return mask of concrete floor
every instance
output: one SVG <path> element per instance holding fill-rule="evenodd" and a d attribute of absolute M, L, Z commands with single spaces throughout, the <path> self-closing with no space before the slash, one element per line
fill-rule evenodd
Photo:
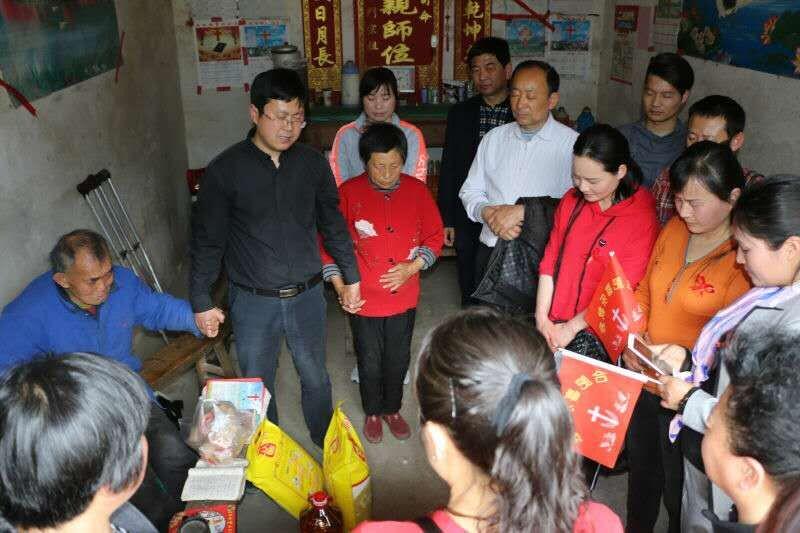
<path fill-rule="evenodd" d="M 418 410 L 409 385 L 406 390 L 402 413 L 415 432 L 410 439 L 404 442 L 396 441 L 386 429 L 383 443 L 374 446 L 363 439 L 371 469 L 373 497 L 373 519 L 411 519 L 445 504 L 447 500 L 447 488 L 428 466 L 418 434 Z M 412 365 L 420 344 L 426 333 L 445 316 L 460 309 L 454 258 L 446 258 L 423 276 L 421 302 L 418 308 L 416 325 L 412 346 Z M 343 408 L 359 432 L 364 420 L 357 384 L 350 382 L 350 373 L 356 359 L 345 355 L 344 338 L 345 318 L 329 292 L 327 365 L 331 377 L 334 403 L 344 401 Z M 299 382 L 290 357 L 284 348 L 281 356 L 276 391 L 281 427 L 309 452 L 321 461 L 321 450 L 312 444 L 302 417 Z M 250 488 L 239 505 L 239 533 L 286 532 L 297 531 L 297 523 L 293 518 L 258 489 Z M 607 505 L 624 519 L 625 513 L 626 474 L 612 477 L 601 477 L 593 495 L 594 499 Z M 172 397 L 184 399 L 187 408 L 186 412 L 191 414 L 198 393 L 196 381 L 192 372 L 163 392 Z M 655 531 L 666 531 L 665 512 L 663 508 Z"/>

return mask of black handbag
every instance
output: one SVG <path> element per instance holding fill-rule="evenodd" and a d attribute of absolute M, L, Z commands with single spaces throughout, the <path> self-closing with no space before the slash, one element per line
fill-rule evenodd
<path fill-rule="evenodd" d="M 602 343 L 591 331 L 584 329 L 579 332 L 566 348 L 568 350 L 606 363 L 613 364 L 609 356 Z"/>

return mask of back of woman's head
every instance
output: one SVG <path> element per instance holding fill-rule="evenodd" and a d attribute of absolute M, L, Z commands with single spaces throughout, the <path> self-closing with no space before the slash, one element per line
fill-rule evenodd
<path fill-rule="evenodd" d="M 494 509 L 489 526 L 498 531 L 531 531 L 554 532 L 570 532 L 586 493 L 577 455 L 573 450 L 573 429 L 571 416 L 561 396 L 554 360 L 541 337 L 530 326 L 486 308 L 465 311 L 448 319 L 429 334 L 421 351 L 417 367 L 416 388 L 423 420 L 437 423 L 447 429 L 455 445 L 466 458 L 489 477 L 496 495 Z"/>
<path fill-rule="evenodd" d="M 731 213 L 732 224 L 753 237 L 766 241 L 774 249 L 780 248 L 789 237 L 800 236 L 800 176 L 790 175 L 775 175 L 745 187 Z"/>
<path fill-rule="evenodd" d="M 615 203 L 630 197 L 636 192 L 643 180 L 643 175 L 641 169 L 632 157 L 627 139 L 618 130 L 607 124 L 595 124 L 580 134 L 573 147 L 573 154 L 577 157 L 587 157 L 602 165 L 605 171 L 616 174 L 622 164 L 627 167 L 627 173 L 619 183 L 614 198 Z"/>
<path fill-rule="evenodd" d="M 731 193 L 736 189 L 742 189 L 745 184 L 743 170 L 734 153 L 727 144 L 719 144 L 712 141 L 701 141 L 691 145 L 672 164 L 669 171 L 670 188 L 673 193 L 679 193 L 684 190 L 689 181 L 693 179 L 721 200 L 727 202 L 731 202 Z"/>

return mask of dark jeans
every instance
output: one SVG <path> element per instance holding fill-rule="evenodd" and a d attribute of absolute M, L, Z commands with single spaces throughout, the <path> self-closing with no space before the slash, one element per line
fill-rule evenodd
<path fill-rule="evenodd" d="M 350 314 L 350 321 L 360 377 L 359 385 L 364 413 L 369 416 L 398 413 L 402 403 L 404 377 L 409 366 L 411 341 L 414 327 L 416 310 L 412 309 L 403 313 L 386 317 L 364 317 Z"/>
<path fill-rule="evenodd" d="M 626 438 L 626 443 L 629 465 L 626 531 L 633 533 L 652 532 L 659 514 L 662 496 L 668 515 L 669 521 L 668 532 L 678 533 L 680 529 L 681 499 L 683 480 L 683 459 L 679 443 L 672 444 L 668 438 L 668 427 L 674 412 L 660 407 L 660 398 L 643 390 L 634 410 Z"/>
<path fill-rule="evenodd" d="M 185 444 L 176 425 L 169 419 L 162 408 L 153 403 L 151 407 L 151 413 L 145 433 L 149 446 L 147 471 L 143 482 L 130 501 L 140 511 L 160 530 L 166 530 L 170 517 L 185 506 L 180 499 L 181 493 L 190 468 L 194 466 L 199 456 Z"/>
<path fill-rule="evenodd" d="M 320 283 L 292 298 L 267 297 L 255 295 L 230 283 L 229 304 L 239 363 L 244 376 L 261 378 L 272 396 L 268 410 L 268 417 L 273 423 L 278 424 L 278 414 L 275 390 L 275 379 L 281 342 L 284 337 L 300 379 L 302 408 L 306 424 L 314 443 L 322 447 L 332 412 L 332 399 L 331 384 L 325 363 L 326 305 L 323 293 L 323 285 Z"/>
<path fill-rule="evenodd" d="M 476 275 L 476 255 L 479 243 L 479 236 L 483 224 L 470 222 L 462 226 L 455 226 L 455 238 L 454 247 L 456 251 L 456 257 L 459 285 L 461 292 L 461 303 L 464 305 L 475 303 L 471 297 L 480 280 Z"/>

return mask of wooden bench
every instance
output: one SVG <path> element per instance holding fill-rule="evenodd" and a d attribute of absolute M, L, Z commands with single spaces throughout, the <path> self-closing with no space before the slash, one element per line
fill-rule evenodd
<path fill-rule="evenodd" d="M 227 321 L 221 327 L 216 338 L 198 338 L 190 334 L 183 334 L 173 339 L 169 343 L 143 362 L 143 367 L 139 374 L 153 389 L 157 390 L 171 383 L 193 367 L 195 368 L 201 388 L 210 375 L 232 378 L 241 376 L 237 364 L 230 355 L 226 347 L 226 343 L 231 331 Z"/>

